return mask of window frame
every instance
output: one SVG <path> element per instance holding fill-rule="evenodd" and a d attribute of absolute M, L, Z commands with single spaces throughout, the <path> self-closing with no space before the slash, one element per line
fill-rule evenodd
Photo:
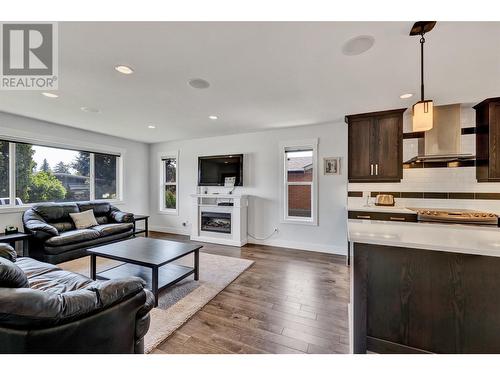
<path fill-rule="evenodd" d="M 308 139 L 289 141 L 280 143 L 279 149 L 280 155 L 280 203 L 280 213 L 281 223 L 292 224 L 311 225 L 318 226 L 318 202 L 319 198 L 318 189 L 318 138 L 313 139 Z M 287 170 L 287 152 L 291 149 L 302 149 L 312 149 L 312 157 L 313 169 L 311 182 L 302 181 L 300 182 L 289 182 Z M 305 185 L 311 185 L 311 217 L 303 217 L 289 216 L 288 203 L 288 186 L 303 186 Z"/>
<path fill-rule="evenodd" d="M 21 205 L 16 205 L 16 148 L 17 143 L 23 143 L 37 146 L 78 151 L 90 152 L 90 169 L 89 173 L 90 183 L 90 200 L 101 201 L 108 202 L 112 204 L 120 204 L 124 203 L 123 184 L 123 161 L 125 153 L 124 149 L 94 144 L 90 145 L 83 143 L 73 143 L 58 139 L 46 137 L 40 137 L 40 139 L 34 139 L 26 136 L 24 132 L 11 129 L 0 128 L 0 139 L 9 143 L 9 205 L 0 205 L 0 213 L 21 212 L 39 203 L 49 203 L 45 202 L 24 203 Z M 113 199 L 95 199 L 95 194 L 94 153 L 113 155 L 118 156 L 116 181 L 117 198 Z M 74 202 L 64 202 L 68 204 Z"/>
<path fill-rule="evenodd" d="M 160 182 L 159 187 L 159 213 L 161 214 L 178 216 L 179 214 L 179 150 L 174 150 L 176 151 L 164 152 L 159 153 Z M 165 202 L 165 186 L 176 186 L 176 209 L 167 208 Z M 165 163 L 166 159 L 176 159 L 175 183 L 170 183 L 166 182 L 166 168 Z"/>

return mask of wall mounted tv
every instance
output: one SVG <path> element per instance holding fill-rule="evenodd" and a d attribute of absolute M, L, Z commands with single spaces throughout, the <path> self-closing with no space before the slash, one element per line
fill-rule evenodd
<path fill-rule="evenodd" d="M 212 156 L 204 156 L 198 158 L 198 186 L 225 186 L 226 177 L 227 178 L 235 177 L 235 181 L 234 186 L 243 186 L 243 154 L 233 154 L 235 155 Z"/>

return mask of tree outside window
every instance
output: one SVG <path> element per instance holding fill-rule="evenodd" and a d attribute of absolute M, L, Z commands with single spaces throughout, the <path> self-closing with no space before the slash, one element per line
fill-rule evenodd
<path fill-rule="evenodd" d="M 9 189 L 11 176 L 14 176 L 14 171 L 10 171 L 9 158 L 9 149 L 15 150 L 15 192 L 16 204 L 25 204 L 43 202 L 83 201 L 93 199 L 114 199 L 118 198 L 117 189 L 117 161 L 120 156 L 101 154 L 93 154 L 88 152 L 63 149 L 20 143 L 10 143 L 6 141 L 0 141 L 0 205 L 10 205 L 10 193 Z M 91 164 L 94 160 L 94 178 L 91 182 Z M 91 186 L 93 182 L 95 194 L 91 198 Z"/>
<path fill-rule="evenodd" d="M 162 187 L 164 194 L 161 210 L 168 212 L 177 212 L 177 157 L 163 157 L 162 160 L 162 174 L 163 178 L 162 183 Z"/>

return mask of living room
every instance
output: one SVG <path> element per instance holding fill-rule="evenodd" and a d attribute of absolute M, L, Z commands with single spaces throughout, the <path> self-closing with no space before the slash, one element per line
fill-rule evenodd
<path fill-rule="evenodd" d="M 330 20 L 303 3 L 306 13 L 274 18 L 280 5 L 253 4 L 250 19 L 228 9 L 222 18 L 205 4 L 199 6 L 207 16 L 186 16 L 190 6 L 179 4 L 179 19 L 157 20 L 162 7 L 137 3 L 118 16 L 112 6 L 99 4 L 103 13 L 96 18 L 93 3 L 79 18 L 63 3 L 55 18 L 35 4 L 25 17 L 14 7 L 0 24 L 2 61 L 0 74 L 0 354 L 39 354 L 43 364 L 56 354 L 65 363 L 85 361 L 83 354 L 147 354 L 127 357 L 119 366 L 115 356 L 102 368 L 130 372 L 142 363 L 175 363 L 174 371 L 199 360 L 189 371 L 204 370 L 208 359 L 197 354 L 278 354 L 274 356 L 233 356 L 239 360 L 218 372 L 240 371 L 246 361 L 256 366 L 278 366 L 275 371 L 318 371 L 337 362 L 340 370 L 368 370 L 374 364 L 387 365 L 387 371 L 401 371 L 402 364 L 390 354 L 403 354 L 409 363 L 433 367 L 410 353 L 499 354 L 500 305 L 496 300 L 500 213 L 500 154 L 495 143 L 500 133 L 499 52 L 493 47 L 500 34 L 500 23 L 479 14 L 449 16 L 445 6 L 418 17 L 402 5 L 389 22 L 368 3 L 365 16 L 353 17 L 354 3 L 344 19 Z M 477 356 L 458 356 L 464 370 L 478 364 Z M 213 370 L 228 357 L 218 355 Z M 356 362 L 357 354 L 374 354 Z M 400 21 L 415 18 L 439 21 Z"/>

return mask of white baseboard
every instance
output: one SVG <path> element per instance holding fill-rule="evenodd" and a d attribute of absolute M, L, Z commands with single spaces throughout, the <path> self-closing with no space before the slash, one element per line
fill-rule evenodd
<path fill-rule="evenodd" d="M 326 245 L 321 244 L 307 243 L 293 241 L 279 240 L 280 239 L 274 240 L 256 240 L 249 237 L 248 242 L 255 244 L 271 246 L 286 248 L 309 251 L 319 252 L 347 256 L 347 249 Z"/>
<path fill-rule="evenodd" d="M 247 242 L 242 242 L 235 240 L 220 238 L 213 237 L 197 236 L 190 236 L 190 239 L 194 241 L 204 242 L 211 243 L 220 244 L 224 245 L 240 247 L 244 246 Z"/>
<path fill-rule="evenodd" d="M 322 244 L 306 243 L 293 241 L 279 240 L 275 240 L 271 239 L 267 240 L 256 240 L 249 237 L 248 239 L 248 243 L 293 249 L 326 253 L 347 256 L 347 249 Z M 185 235 L 190 235 L 190 230 L 187 228 L 170 227 L 156 226 L 150 226 L 149 230 L 158 232 Z M 239 246 L 238 244 L 228 241 L 225 245 L 235 246 Z M 195 239 L 205 242 L 212 242 L 205 238 Z M 215 243 L 222 243 L 220 242 L 212 241 Z"/>
<path fill-rule="evenodd" d="M 150 231 L 154 231 L 158 232 L 183 235 L 189 235 L 191 231 L 187 228 L 170 227 L 158 226 L 150 225 L 149 228 Z"/>

